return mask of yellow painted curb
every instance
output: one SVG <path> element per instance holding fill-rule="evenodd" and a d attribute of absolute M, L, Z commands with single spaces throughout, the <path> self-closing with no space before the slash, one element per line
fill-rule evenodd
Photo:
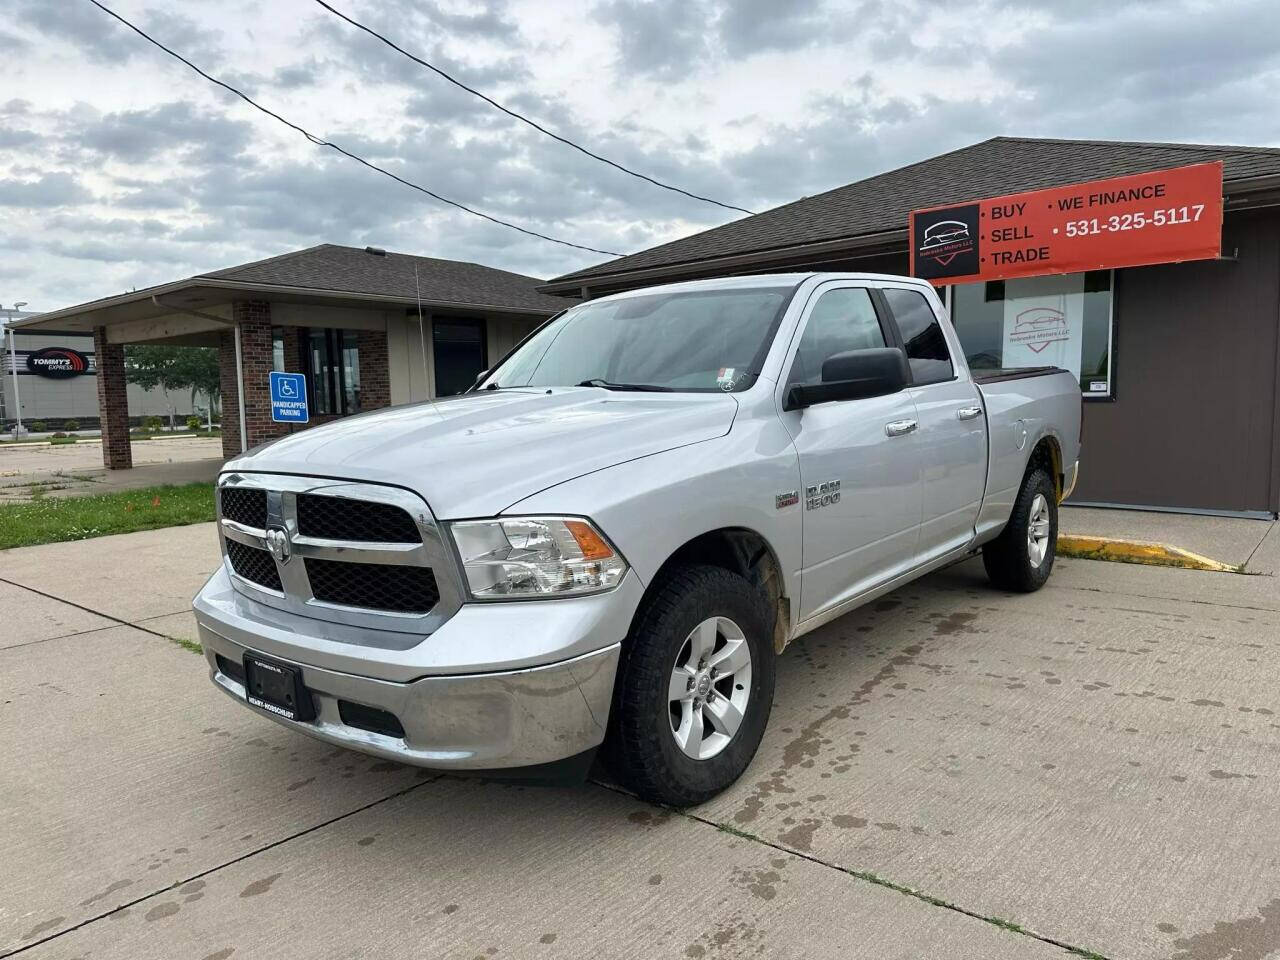
<path fill-rule="evenodd" d="M 1057 554 L 1063 556 L 1097 560 L 1168 566 L 1206 571 L 1238 573 L 1242 571 L 1238 566 L 1223 563 L 1181 548 L 1160 543 L 1093 536 L 1060 535 L 1057 542 Z"/>

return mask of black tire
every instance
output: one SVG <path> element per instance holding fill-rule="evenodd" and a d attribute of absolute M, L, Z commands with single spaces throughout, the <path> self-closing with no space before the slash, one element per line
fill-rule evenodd
<path fill-rule="evenodd" d="M 771 711 L 775 680 L 775 657 L 772 643 L 773 616 L 766 598 L 745 579 L 718 566 L 688 565 L 671 570 L 655 588 L 639 612 L 632 633 L 624 644 L 615 685 L 614 704 L 604 756 L 615 776 L 644 799 L 675 807 L 685 807 L 708 800 L 729 786 L 744 772 L 757 751 Z M 726 617 L 740 627 L 751 655 L 751 689 L 737 731 L 717 755 L 697 760 L 683 752 L 673 736 L 668 691 L 672 670 L 693 628 L 711 617 Z"/>
<path fill-rule="evenodd" d="M 1033 592 L 1041 588 L 1049 577 L 1054 562 L 1058 529 L 1058 509 L 1056 485 L 1044 468 L 1036 467 L 1025 478 L 1014 504 L 1010 520 L 999 537 L 985 545 L 983 549 L 984 566 L 992 584 L 998 588 L 1015 592 Z M 1043 559 L 1038 565 L 1034 563 L 1028 540 L 1028 529 L 1031 523 L 1033 506 L 1038 496 L 1043 498 L 1048 508 L 1049 532 L 1047 548 Z"/>

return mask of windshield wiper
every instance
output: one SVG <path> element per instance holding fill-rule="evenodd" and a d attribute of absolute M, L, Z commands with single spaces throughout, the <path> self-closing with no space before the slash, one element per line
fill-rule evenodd
<path fill-rule="evenodd" d="M 600 378 L 589 378 L 574 385 L 578 387 L 594 387 L 618 391 L 645 392 L 674 392 L 674 388 L 652 384 L 620 383 L 611 382 Z"/>

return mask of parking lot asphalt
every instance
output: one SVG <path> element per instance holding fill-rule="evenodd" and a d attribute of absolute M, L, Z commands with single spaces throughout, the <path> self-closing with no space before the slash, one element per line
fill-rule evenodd
<path fill-rule="evenodd" d="M 1273 578 L 1063 560 L 1042 592 L 1018 597 L 991 591 L 974 561 L 928 577 L 801 639 L 780 659 L 774 713 L 760 753 L 742 780 L 718 799 L 682 814 L 651 807 L 619 792 L 602 773 L 581 787 L 525 786 L 439 776 L 324 746 L 234 705 L 208 683 L 203 659 L 165 638 L 190 634 L 186 601 L 218 559 L 211 524 L 0 553 L 0 851 L 0 956 L 42 957 L 597 957 L 1068 957 L 1067 947 L 1108 957 L 1202 959 L 1280 956 L 1280 683 L 1280 592 Z"/>

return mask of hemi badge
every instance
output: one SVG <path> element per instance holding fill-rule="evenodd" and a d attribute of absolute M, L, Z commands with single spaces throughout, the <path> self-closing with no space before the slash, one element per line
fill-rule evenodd
<path fill-rule="evenodd" d="M 798 503 L 800 498 L 798 489 L 778 494 L 775 498 L 776 509 L 782 509 Z"/>

